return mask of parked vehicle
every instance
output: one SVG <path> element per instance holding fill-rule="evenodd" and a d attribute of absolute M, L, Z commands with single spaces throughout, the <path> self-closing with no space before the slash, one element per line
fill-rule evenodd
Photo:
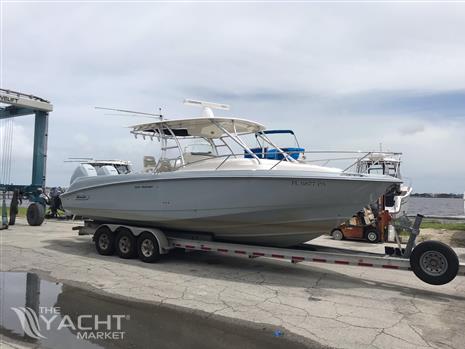
<path fill-rule="evenodd" d="M 389 223 L 392 219 L 389 211 L 385 210 L 380 211 L 379 213 L 375 215 L 370 208 L 365 208 L 349 220 L 331 231 L 331 236 L 336 240 L 348 239 L 351 240 L 364 240 L 373 243 L 377 243 L 385 240 Z"/>

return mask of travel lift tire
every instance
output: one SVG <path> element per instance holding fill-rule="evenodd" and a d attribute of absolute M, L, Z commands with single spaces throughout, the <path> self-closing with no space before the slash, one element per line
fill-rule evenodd
<path fill-rule="evenodd" d="M 101 255 L 113 255 L 115 251 L 115 235 L 107 226 L 102 226 L 96 230 L 93 238 L 94 240 L 97 252 Z"/>
<path fill-rule="evenodd" d="M 144 232 L 137 238 L 137 252 L 140 260 L 147 263 L 152 263 L 158 261 L 160 257 L 159 245 L 157 240 L 152 233 Z"/>
<path fill-rule="evenodd" d="M 134 258 L 136 254 L 136 239 L 129 229 L 124 228 L 120 228 L 116 230 L 116 239 L 115 244 L 116 252 L 120 258 L 129 259 Z"/>
<path fill-rule="evenodd" d="M 436 241 L 426 241 L 417 245 L 412 251 L 410 258 L 410 265 L 412 270 L 419 279 L 429 284 L 436 285 L 441 285 L 446 284 L 455 278 L 459 269 L 459 260 L 454 250 L 442 242 Z"/>
<path fill-rule="evenodd" d="M 28 206 L 27 211 L 27 221 L 30 226 L 40 226 L 43 222 L 45 218 L 45 208 L 42 204 L 35 202 L 33 202 Z"/>
<path fill-rule="evenodd" d="M 331 236 L 332 236 L 334 240 L 342 240 L 344 237 L 343 232 L 339 229 L 335 229 L 331 232 Z"/>

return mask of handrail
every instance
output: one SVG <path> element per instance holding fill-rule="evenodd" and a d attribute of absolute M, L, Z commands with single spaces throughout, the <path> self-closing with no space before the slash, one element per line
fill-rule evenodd
<path fill-rule="evenodd" d="M 256 159 L 258 163 L 260 163 L 260 159 L 246 146 L 238 136 L 237 138 L 237 132 L 235 132 L 235 135 L 232 134 L 227 130 L 220 124 L 215 121 L 212 120 L 212 123 L 220 129 L 225 133 L 234 141 L 246 151 L 255 159 Z M 234 128 L 235 130 L 235 126 L 234 124 Z"/>
<path fill-rule="evenodd" d="M 226 157 L 225 158 L 218 166 L 217 166 L 215 170 L 218 170 L 230 157 L 231 156 L 233 155 L 231 154 L 230 154 Z"/>
<path fill-rule="evenodd" d="M 288 151 L 287 154 L 289 155 L 297 153 L 305 153 L 318 154 L 329 153 L 333 154 L 337 153 L 350 154 L 348 153 L 364 155 L 360 157 L 341 157 L 320 159 L 308 160 L 303 161 L 299 160 L 295 161 L 298 163 L 312 163 L 324 161 L 327 163 L 330 161 L 351 160 L 355 160 L 351 165 L 342 170 L 342 172 L 347 172 L 356 165 L 362 160 L 368 157 L 374 153 L 378 154 L 381 152 L 370 152 L 348 151 L 307 151 L 303 152 L 299 151 Z M 232 158 L 237 158 L 237 156 L 243 157 L 245 153 L 232 153 L 230 154 L 216 155 L 206 158 L 201 159 L 184 164 L 176 167 L 177 168 L 182 168 L 189 165 L 195 164 L 216 158 L 224 158 L 221 162 L 215 169 L 216 170 L 220 169 L 226 162 Z M 283 157 L 267 170 L 272 170 L 283 162 L 288 161 L 286 157 Z M 383 154 L 393 155 L 391 154 L 399 155 L 402 153 L 387 152 L 383 152 Z M 176 161 L 181 160 L 179 158 L 164 159 L 170 161 Z M 263 155 L 270 154 L 276 155 L 276 152 L 264 152 Z M 374 164 L 380 163 L 379 161 L 375 161 Z"/>
<path fill-rule="evenodd" d="M 262 133 L 258 133 L 258 134 L 263 140 L 267 142 L 272 146 L 282 155 L 289 161 L 294 162 L 296 162 L 296 160 L 294 159 L 275 144 L 264 134 Z"/>

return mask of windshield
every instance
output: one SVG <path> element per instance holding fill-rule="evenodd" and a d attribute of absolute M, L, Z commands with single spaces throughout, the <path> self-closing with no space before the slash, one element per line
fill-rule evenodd
<path fill-rule="evenodd" d="M 265 136 L 273 142 L 276 146 L 280 148 L 299 147 L 295 136 L 289 132 L 285 132 L 287 133 L 265 133 Z M 257 140 L 259 146 L 263 146 L 264 141 L 258 137 Z"/>

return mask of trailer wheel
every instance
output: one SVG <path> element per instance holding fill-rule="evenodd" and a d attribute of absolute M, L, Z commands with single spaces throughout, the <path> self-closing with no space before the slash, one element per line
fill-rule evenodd
<path fill-rule="evenodd" d="M 39 203 L 35 202 L 33 202 L 28 206 L 27 211 L 27 221 L 30 226 L 39 226 L 43 223 L 45 216 L 45 209 L 43 205 Z"/>
<path fill-rule="evenodd" d="M 97 252 L 101 255 L 113 255 L 115 250 L 115 239 L 114 234 L 107 226 L 102 226 L 97 229 L 94 235 L 93 239 L 94 239 Z"/>
<path fill-rule="evenodd" d="M 434 285 L 443 285 L 453 280 L 458 273 L 459 265 L 459 260 L 455 252 L 447 245 L 438 241 L 427 241 L 421 243 L 414 248 L 410 257 L 410 262 L 411 268 L 417 277 L 427 283 Z"/>
<path fill-rule="evenodd" d="M 117 234 L 115 244 L 117 254 L 122 258 L 127 259 L 133 258 L 136 254 L 136 239 L 131 232 L 131 231 L 125 228 L 121 228 L 116 230 Z"/>
<path fill-rule="evenodd" d="M 366 232 L 366 239 L 371 243 L 375 243 L 379 242 L 380 236 L 379 237 L 379 232 L 375 229 L 371 229 Z"/>
<path fill-rule="evenodd" d="M 333 229 L 331 233 L 331 237 L 332 236 L 334 240 L 342 240 L 344 237 L 343 232 L 339 229 Z"/>
<path fill-rule="evenodd" d="M 137 249 L 138 255 L 140 260 L 147 263 L 152 263 L 158 261 L 160 258 L 159 245 L 157 239 L 151 233 L 147 232 L 143 232 L 138 238 L 137 243 Z"/>

